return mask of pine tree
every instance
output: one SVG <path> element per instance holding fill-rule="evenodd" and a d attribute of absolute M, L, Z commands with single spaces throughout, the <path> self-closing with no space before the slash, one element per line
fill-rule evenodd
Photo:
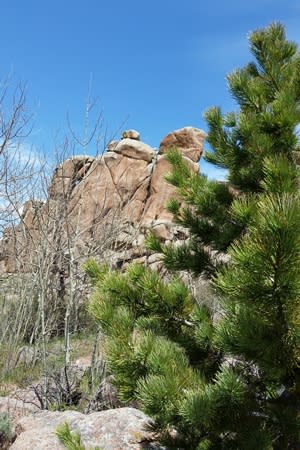
<path fill-rule="evenodd" d="M 286 40 L 284 28 L 281 24 L 273 24 L 266 29 L 256 31 L 250 35 L 250 51 L 257 61 L 249 63 L 246 67 L 234 71 L 227 78 L 230 93 L 240 108 L 235 112 L 222 114 L 219 107 L 210 108 L 205 115 L 209 129 L 207 139 L 212 151 L 206 152 L 205 159 L 217 166 L 228 170 L 228 180 L 227 184 L 214 181 L 208 181 L 205 177 L 192 173 L 184 163 L 179 153 L 175 151 L 169 153 L 168 157 L 173 167 L 173 172 L 167 176 L 168 181 L 178 188 L 179 193 L 184 203 L 183 207 L 177 199 L 170 201 L 168 208 L 174 215 L 177 222 L 189 229 L 191 238 L 187 244 L 180 248 L 161 245 L 154 235 L 149 239 L 148 246 L 152 249 L 163 253 L 166 267 L 170 269 L 188 269 L 197 274 L 210 275 L 218 269 L 218 254 L 226 252 L 230 244 L 243 233 L 247 222 L 233 220 L 230 209 L 231 204 L 237 196 L 262 192 L 263 164 L 265 157 L 284 155 L 290 162 L 295 163 L 298 153 L 298 139 L 295 129 L 300 120 L 299 102 L 300 98 L 300 57 L 295 43 Z"/>
<path fill-rule="evenodd" d="M 162 245 L 155 236 L 150 236 L 148 246 L 163 253 L 166 266 L 172 270 L 188 269 L 211 278 L 221 298 L 222 318 L 214 323 L 208 308 L 198 304 L 178 278 L 166 283 L 148 269 L 134 265 L 124 274 L 100 268 L 91 261 L 85 266 L 95 283 L 95 291 L 90 308 L 105 334 L 108 360 L 123 402 L 138 401 L 142 408 L 155 419 L 157 428 L 166 435 L 173 427 L 173 447 L 188 449 L 235 449 L 276 450 L 300 448 L 300 357 L 299 350 L 300 328 L 300 215 L 297 126 L 300 121 L 300 58 L 295 44 L 286 40 L 284 29 L 279 23 L 250 34 L 250 47 L 256 61 L 228 76 L 229 89 L 239 106 L 238 112 L 222 115 L 218 108 L 210 109 L 206 115 L 209 127 L 208 140 L 213 150 L 205 157 L 210 161 L 228 170 L 228 183 L 210 182 L 205 177 L 191 174 L 176 150 L 168 154 L 174 170 L 168 179 L 177 187 L 184 203 L 173 200 L 169 206 L 177 221 L 188 228 L 191 236 L 187 244 L 180 248 Z M 217 256 L 228 253 L 227 264 Z"/>

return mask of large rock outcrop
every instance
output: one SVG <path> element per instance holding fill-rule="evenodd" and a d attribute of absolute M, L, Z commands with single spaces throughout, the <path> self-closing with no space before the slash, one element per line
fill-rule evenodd
<path fill-rule="evenodd" d="M 172 216 L 165 208 L 166 202 L 176 194 L 174 188 L 165 181 L 164 177 L 171 169 L 165 155 L 168 150 L 175 146 L 181 151 L 185 159 L 194 171 L 199 171 L 198 163 L 203 151 L 204 132 L 196 128 L 186 127 L 168 134 L 161 142 L 159 151 L 140 141 L 139 133 L 133 129 L 124 132 L 121 141 L 113 141 L 109 144 L 105 153 L 96 157 L 84 156 L 75 156 L 65 161 L 56 169 L 49 187 L 47 201 L 43 204 L 31 201 L 24 206 L 22 222 L 19 226 L 7 229 L 0 243 L 0 272 L 14 272 L 22 266 L 25 271 L 30 269 L 30 265 L 41 247 L 46 251 L 44 247 L 47 240 L 54 251 L 63 253 L 65 258 L 74 249 L 84 257 L 93 254 L 99 254 L 106 257 L 114 252 L 113 263 L 121 265 L 128 260 L 144 257 L 143 240 L 146 231 L 151 229 L 157 232 L 163 240 L 173 239 L 177 229 L 172 225 Z M 57 255 L 53 263 L 58 265 Z"/>

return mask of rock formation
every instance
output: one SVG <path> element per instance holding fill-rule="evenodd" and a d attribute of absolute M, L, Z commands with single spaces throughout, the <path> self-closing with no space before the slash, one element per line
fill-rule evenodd
<path fill-rule="evenodd" d="M 63 249 L 65 255 L 73 249 L 85 256 L 92 254 L 110 255 L 112 262 L 120 266 L 131 259 L 144 257 L 143 242 L 145 233 L 150 229 L 159 234 L 161 238 L 166 240 L 173 239 L 176 231 L 172 224 L 172 216 L 165 208 L 166 203 L 175 193 L 175 189 L 163 179 L 170 170 L 170 166 L 164 154 L 175 145 L 195 172 L 199 170 L 198 162 L 203 151 L 204 132 L 196 128 L 186 127 L 168 134 L 161 142 L 159 151 L 140 141 L 140 134 L 134 130 L 124 131 L 121 141 L 113 141 L 108 145 L 105 153 L 97 157 L 83 156 L 75 156 L 63 162 L 55 171 L 48 192 L 48 200 L 44 203 L 28 201 L 24 206 L 22 222 L 16 227 L 7 229 L 0 243 L 0 272 L 15 272 L 21 260 L 24 271 L 29 270 L 30 262 L 33 256 L 37 254 L 37 246 L 44 246 L 46 239 L 54 249 Z"/>

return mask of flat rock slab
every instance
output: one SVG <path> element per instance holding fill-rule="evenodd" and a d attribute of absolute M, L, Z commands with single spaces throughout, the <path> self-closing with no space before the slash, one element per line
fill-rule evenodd
<path fill-rule="evenodd" d="M 58 440 L 55 434 L 58 425 L 67 422 L 71 430 L 79 432 L 83 445 L 87 448 L 93 448 L 97 446 L 102 450 L 135 450 L 139 449 L 158 450 L 164 450 L 164 448 L 155 442 L 155 436 L 151 431 L 147 430 L 147 426 L 152 422 L 145 414 L 138 410 L 133 408 L 120 408 L 111 410 L 96 412 L 86 415 L 80 413 L 76 411 L 53 412 L 49 411 L 43 411 L 20 419 L 18 423 L 18 428 L 21 432 L 11 447 L 11 450 L 65 450 L 65 448 Z"/>
<path fill-rule="evenodd" d="M 114 153 L 119 153 L 130 158 L 137 159 L 141 159 L 146 161 L 150 163 L 156 154 L 156 152 L 150 146 L 142 142 L 129 138 L 125 138 L 120 141 L 114 148 Z"/>

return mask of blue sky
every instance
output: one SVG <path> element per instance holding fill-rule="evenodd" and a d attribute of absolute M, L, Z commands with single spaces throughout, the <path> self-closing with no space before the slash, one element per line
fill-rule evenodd
<path fill-rule="evenodd" d="M 209 106 L 218 105 L 225 111 L 235 109 L 227 90 L 225 77 L 232 69 L 242 66 L 251 59 L 248 49 L 247 35 L 250 31 L 267 25 L 273 21 L 280 21 L 286 25 L 288 37 L 300 43 L 300 2 L 296 0 L 253 0 L 245 2 L 238 0 L 217 1 L 185 0 L 154 0 L 150 1 L 136 0 L 71 0 L 2 0 L 0 36 L 1 47 L 0 78 L 12 72 L 15 80 L 21 80 L 27 84 L 29 106 L 34 115 L 34 127 L 29 143 L 50 153 L 53 148 L 57 133 L 65 133 L 67 112 L 74 128 L 80 135 L 84 127 L 84 108 L 91 79 L 93 95 L 98 98 L 98 108 L 103 111 L 104 121 L 110 135 L 119 129 L 135 128 L 140 131 L 142 140 L 157 148 L 162 137 L 172 130 L 189 125 L 206 129 L 202 114 Z M 216 173 L 205 164 L 201 163 L 202 170 L 211 174 Z"/>

